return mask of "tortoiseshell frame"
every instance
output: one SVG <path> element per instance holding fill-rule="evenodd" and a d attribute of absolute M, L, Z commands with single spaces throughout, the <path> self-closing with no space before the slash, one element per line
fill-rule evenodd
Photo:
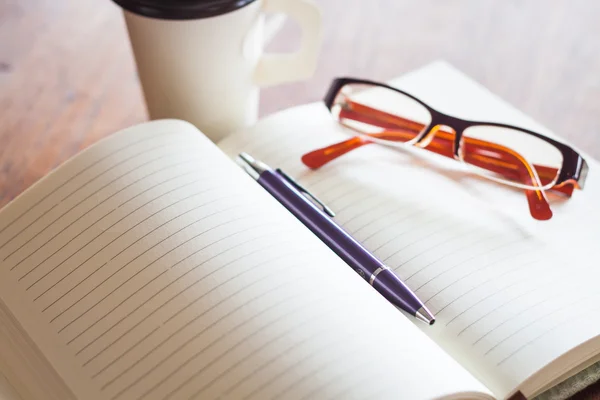
<path fill-rule="evenodd" d="M 463 133 L 469 127 L 481 125 L 513 129 L 520 131 L 538 138 L 552 145 L 561 152 L 563 159 L 563 163 L 560 169 L 558 177 L 553 186 L 560 187 L 564 185 L 572 185 L 580 189 L 583 189 L 588 170 L 587 162 L 577 152 L 567 145 L 548 137 L 530 130 L 511 125 L 493 122 L 467 120 L 451 116 L 438 111 L 428 105 L 412 95 L 399 89 L 374 81 L 343 77 L 334 80 L 331 85 L 324 99 L 324 103 L 330 111 L 341 88 L 347 84 L 364 84 L 382 87 L 399 93 L 412 99 L 420 104 L 428 110 L 432 118 L 429 124 L 418 137 L 414 143 L 417 144 L 426 139 L 432 127 L 443 125 L 451 127 L 455 132 L 455 139 L 453 149 L 455 159 L 460 160 L 460 145 Z"/>

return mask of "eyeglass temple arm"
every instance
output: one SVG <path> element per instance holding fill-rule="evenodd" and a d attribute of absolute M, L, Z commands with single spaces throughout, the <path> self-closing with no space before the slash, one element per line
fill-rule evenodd
<path fill-rule="evenodd" d="M 532 186 L 541 186 L 540 180 L 535 169 L 519 154 L 507 148 L 491 143 L 474 139 L 470 139 L 466 142 L 469 147 L 467 161 L 472 164 L 504 175 Z M 363 113 L 358 113 L 348 110 L 341 110 L 341 118 L 352 119 L 382 127 L 390 127 L 389 123 L 393 121 L 402 123 L 392 124 L 391 128 L 399 126 L 408 128 L 403 131 L 394 130 L 381 132 L 375 135 L 370 135 L 381 139 L 396 140 L 400 139 L 405 142 L 414 138 L 425 127 L 423 125 L 373 109 L 369 107 L 354 103 L 354 108 L 362 108 Z M 542 190 L 525 190 L 531 215 L 537 220 L 548 220 L 553 216 L 545 194 Z M 453 154 L 454 134 L 440 130 L 427 141 L 426 149 L 451 158 Z M 333 145 L 324 149 L 317 157 L 334 158 L 363 145 L 371 143 L 368 139 L 358 136 L 347 141 Z M 303 156 L 303 162 L 310 166 L 310 158 L 315 152 Z M 368 114 L 374 114 L 366 111 L 375 111 L 377 118 L 374 122 Z M 487 154 L 498 154 L 497 160 Z M 478 154 L 481 149 L 486 150 L 484 155 Z"/>
<path fill-rule="evenodd" d="M 533 166 L 517 152 L 503 146 L 469 138 L 465 146 L 465 161 L 471 164 L 506 176 L 506 177 L 530 186 L 537 187 L 542 186 L 537 172 Z M 532 217 L 539 220 L 547 220 L 552 217 L 552 213 L 545 192 L 541 190 L 536 190 L 526 189 L 525 192 Z M 491 154 L 498 154 L 498 158 L 483 156 L 476 150 L 487 148 Z M 507 176 L 508 170 L 512 170 L 512 176 Z M 514 165 L 518 168 L 513 169 Z"/>
<path fill-rule="evenodd" d="M 340 110 L 340 118 L 350 119 L 384 128 L 386 131 L 369 135 L 375 138 L 406 142 L 412 139 L 424 129 L 424 125 L 401 117 L 386 113 L 352 101 L 348 101 L 348 108 Z M 357 137 L 305 154 L 301 160 L 310 168 L 317 169 L 338 157 L 364 145 L 372 142 L 362 137 Z M 553 180 L 558 170 L 554 168 L 533 164 L 543 186 Z M 554 186 L 552 190 L 571 196 L 575 187 L 573 183 L 567 182 L 559 186 Z M 448 138 L 441 138 L 439 134 L 454 135 L 442 128 L 433 139 L 431 143 L 437 143 Z M 505 176 L 510 175 L 514 168 L 519 168 L 519 162 L 511 168 L 495 171 Z M 450 147 L 451 154 L 439 153 L 445 156 L 453 157 L 452 147 Z M 471 149 L 478 151 L 483 151 L 475 146 Z M 426 149 L 434 151 L 429 144 Z M 480 140 L 482 144 L 492 144 Z M 449 139 L 453 144 L 453 135 Z M 503 150 L 496 148 L 497 152 Z M 464 139 L 469 142 L 469 137 Z M 487 153 L 486 157 L 491 158 Z"/>
<path fill-rule="evenodd" d="M 525 190 L 531 214 L 535 219 L 546 220 L 552 216 L 547 200 L 542 191 Z M 321 150 L 334 152 L 336 153 L 336 157 L 354 149 L 358 148 L 366 144 L 374 143 L 362 137 L 357 136 L 346 141 L 336 144 Z M 448 152 L 444 150 L 444 146 L 440 147 L 440 143 L 434 140 L 428 147 L 428 149 L 442 155 L 448 156 Z M 521 177 L 518 173 L 516 179 L 526 182 L 532 180 L 530 179 Z M 303 158 L 306 165 L 311 163 L 304 158 Z M 452 154 L 452 145 L 450 145 L 450 154 Z M 529 176 L 526 172 L 524 176 Z M 310 153 L 304 156 L 310 156 Z"/>

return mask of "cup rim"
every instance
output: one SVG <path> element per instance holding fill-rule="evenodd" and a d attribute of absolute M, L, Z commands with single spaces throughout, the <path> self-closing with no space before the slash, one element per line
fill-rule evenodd
<path fill-rule="evenodd" d="M 114 0 L 112 1 L 124 9 L 135 14 L 150 18 L 172 20 L 187 20 L 209 18 L 225 14 L 242 8 L 258 0 L 197 0 L 195 1 L 185 0 Z"/>

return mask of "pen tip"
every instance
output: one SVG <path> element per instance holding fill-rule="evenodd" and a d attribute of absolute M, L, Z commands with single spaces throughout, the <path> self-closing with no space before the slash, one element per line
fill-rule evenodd
<path fill-rule="evenodd" d="M 431 312 L 424 306 L 422 307 L 416 312 L 415 317 L 420 320 L 428 324 L 429 325 L 433 325 L 435 322 L 435 318 Z"/>

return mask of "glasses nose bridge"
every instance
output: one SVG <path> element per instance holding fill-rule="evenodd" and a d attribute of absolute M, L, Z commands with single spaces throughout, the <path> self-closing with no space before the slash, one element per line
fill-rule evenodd
<path fill-rule="evenodd" d="M 452 140 L 454 146 L 456 138 L 456 134 L 455 129 L 451 126 L 446 124 L 438 123 L 432 123 L 422 135 L 420 139 L 414 145 L 421 148 L 427 147 L 438 134 L 441 133 L 444 135 L 443 139 L 448 140 Z"/>
<path fill-rule="evenodd" d="M 415 144 L 416 147 L 425 148 L 436 138 L 440 132 L 443 136 L 442 139 L 447 140 L 452 140 L 453 151 L 455 158 L 458 157 L 458 152 L 460 136 L 459 130 L 462 131 L 462 121 L 453 117 L 434 111 L 431 122 L 425 132 L 423 132 L 419 140 Z"/>

